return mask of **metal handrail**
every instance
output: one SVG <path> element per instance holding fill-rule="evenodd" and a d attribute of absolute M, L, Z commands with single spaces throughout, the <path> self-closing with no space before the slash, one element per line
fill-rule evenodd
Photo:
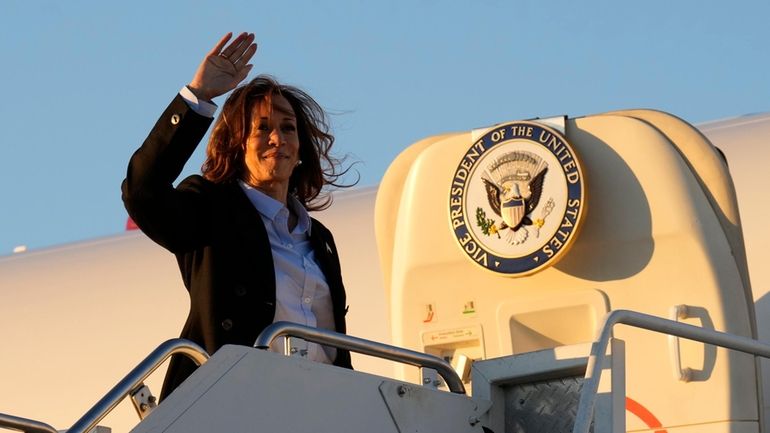
<path fill-rule="evenodd" d="M 255 342 L 254 347 L 260 349 L 266 350 L 275 339 L 281 336 L 291 336 L 301 338 L 308 341 L 407 364 L 419 367 L 434 369 L 442 376 L 451 392 L 459 394 L 465 394 L 465 388 L 462 382 L 450 364 L 440 358 L 423 353 L 326 330 L 301 325 L 289 322 L 275 322 L 264 329 Z"/>
<path fill-rule="evenodd" d="M 21 431 L 27 433 L 58 433 L 57 430 L 48 424 L 38 421 L 6 414 L 0 413 L 0 428 L 4 428 Z"/>
<path fill-rule="evenodd" d="M 209 356 L 203 348 L 191 341 L 183 339 L 172 339 L 163 343 L 152 352 L 139 364 L 132 370 L 69 429 L 66 433 L 85 433 L 93 428 L 113 409 L 167 359 L 171 356 L 177 354 L 185 355 L 199 366 L 206 362 Z"/>
<path fill-rule="evenodd" d="M 606 314 L 599 338 L 593 343 L 588 360 L 585 379 L 581 393 L 575 424 L 574 433 L 588 433 L 594 410 L 603 361 L 612 332 L 613 328 L 616 324 L 623 324 L 665 334 L 672 335 L 722 347 L 770 359 L 770 346 L 745 337 L 707 329 L 646 314 L 627 310 L 616 310 Z"/>

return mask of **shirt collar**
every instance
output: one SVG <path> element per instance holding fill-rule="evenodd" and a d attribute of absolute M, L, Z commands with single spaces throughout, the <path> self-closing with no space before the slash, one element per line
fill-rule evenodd
<path fill-rule="evenodd" d="M 279 212 L 286 207 L 282 203 L 259 190 L 249 185 L 240 179 L 239 184 L 250 201 L 261 215 L 274 222 Z M 306 232 L 310 235 L 311 223 L 310 216 L 305 208 L 293 195 L 289 194 L 287 198 L 287 204 L 298 218 L 297 225 L 293 232 L 297 232 L 302 233 Z"/>

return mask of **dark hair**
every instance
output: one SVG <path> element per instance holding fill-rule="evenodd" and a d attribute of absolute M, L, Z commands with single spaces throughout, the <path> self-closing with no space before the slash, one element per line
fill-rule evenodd
<path fill-rule="evenodd" d="M 321 210 L 329 206 L 332 198 L 327 195 L 321 196 L 322 188 L 327 185 L 338 187 L 348 187 L 353 185 L 339 184 L 339 179 L 349 171 L 350 167 L 344 169 L 340 167 L 343 161 L 330 155 L 330 151 L 334 141 L 325 111 L 311 96 L 296 87 L 281 84 L 274 78 L 268 75 L 259 75 L 248 83 L 235 89 L 227 99 L 215 124 L 207 147 L 205 160 L 202 167 L 203 177 L 215 183 L 234 182 L 245 177 L 245 144 L 251 128 L 253 111 L 263 100 L 270 104 L 273 95 L 281 95 L 288 101 L 295 112 L 299 142 L 299 158 L 302 162 L 293 172 L 289 181 L 289 191 L 309 210 Z"/>

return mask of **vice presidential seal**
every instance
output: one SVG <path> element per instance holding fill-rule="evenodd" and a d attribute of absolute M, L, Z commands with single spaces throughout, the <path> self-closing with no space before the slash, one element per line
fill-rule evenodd
<path fill-rule="evenodd" d="M 581 166 L 572 147 L 559 132 L 542 124 L 521 121 L 494 127 L 473 143 L 460 161 L 451 184 L 449 201 L 451 226 L 460 247 L 470 259 L 489 270 L 511 276 L 522 276 L 534 273 L 555 263 L 567 251 L 576 236 L 585 209 L 584 182 Z"/>

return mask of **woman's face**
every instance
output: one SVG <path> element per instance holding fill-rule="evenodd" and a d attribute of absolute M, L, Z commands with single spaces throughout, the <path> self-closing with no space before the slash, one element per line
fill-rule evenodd
<path fill-rule="evenodd" d="M 272 95 L 272 107 L 264 99 L 254 111 L 250 134 L 246 139 L 245 162 L 248 172 L 247 181 L 257 187 L 264 187 L 271 189 L 278 187 L 285 187 L 287 191 L 290 177 L 299 159 L 299 140 L 297 132 L 297 125 L 295 113 L 287 99 L 280 95 Z"/>

